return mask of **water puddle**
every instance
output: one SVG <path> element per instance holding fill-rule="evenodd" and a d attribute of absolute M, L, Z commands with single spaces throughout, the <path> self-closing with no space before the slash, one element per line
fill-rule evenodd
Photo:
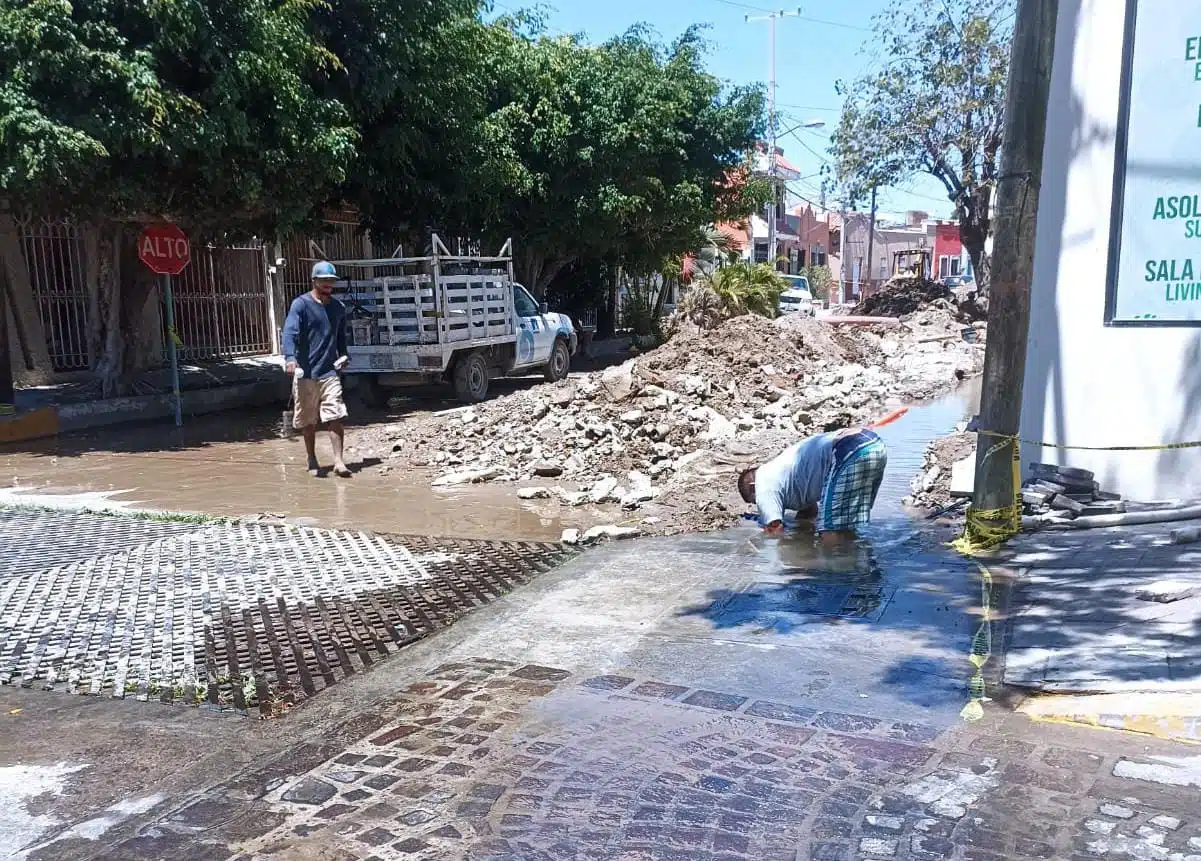
<path fill-rule="evenodd" d="M 106 506 L 203 513 L 214 516 L 242 517 L 263 514 L 334 528 L 490 539 L 557 541 L 564 527 L 582 525 L 528 510 L 515 502 L 512 486 L 474 486 L 467 492 L 439 492 L 429 489 L 427 475 L 365 468 L 350 479 L 309 477 L 301 438 L 279 438 L 279 412 L 234 417 L 217 415 L 200 418 L 181 429 L 146 426 L 71 435 L 29 446 L 24 452 L 0 454 L 0 475 L 21 491 L 64 498 L 74 494 L 105 495 Z M 348 464 L 370 467 L 380 463 L 370 453 L 347 450 Z M 326 464 L 331 460 L 326 440 L 318 439 L 318 454 Z"/>
<path fill-rule="evenodd" d="M 766 565 L 770 574 L 736 592 L 719 593 L 703 612 L 717 628 L 746 627 L 785 634 L 800 626 L 824 620 L 876 622 L 887 614 L 933 619 L 951 607 L 968 608 L 975 582 L 962 575 L 967 566 L 944 547 L 940 538 L 906 512 L 901 500 L 910 493 L 909 480 L 920 469 L 928 442 L 951 431 L 979 408 L 979 381 L 972 381 L 940 400 L 913 406 L 902 418 L 878 430 L 889 449 L 888 466 L 873 514 L 872 524 L 853 546 L 837 550 L 819 548 L 812 531 L 790 531 L 778 538 L 767 538 L 749 522 L 736 530 Z"/>

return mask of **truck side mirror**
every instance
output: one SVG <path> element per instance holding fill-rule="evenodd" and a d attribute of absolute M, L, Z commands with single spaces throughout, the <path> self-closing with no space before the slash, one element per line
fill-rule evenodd
<path fill-rule="evenodd" d="M 539 314 L 544 315 L 548 313 L 549 308 L 547 302 L 540 302 L 538 307 L 539 309 Z"/>

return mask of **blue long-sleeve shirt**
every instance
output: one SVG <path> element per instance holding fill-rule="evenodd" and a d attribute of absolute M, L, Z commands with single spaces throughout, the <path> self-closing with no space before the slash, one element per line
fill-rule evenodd
<path fill-rule="evenodd" d="M 290 307 L 282 333 L 282 346 L 286 362 L 296 362 L 303 370 L 306 378 L 319 379 L 330 377 L 336 374 L 334 363 L 341 356 L 346 355 L 347 347 L 345 328 L 346 312 L 344 305 L 334 297 L 327 303 L 318 302 L 309 292 L 295 299 Z"/>

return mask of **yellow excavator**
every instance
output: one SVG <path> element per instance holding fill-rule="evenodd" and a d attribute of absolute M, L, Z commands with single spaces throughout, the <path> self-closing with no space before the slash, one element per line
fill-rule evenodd
<path fill-rule="evenodd" d="M 927 277 L 927 272 L 931 271 L 932 255 L 928 249 L 907 249 L 902 251 L 894 252 L 893 256 L 892 278 L 906 278 L 911 277 L 922 278 Z"/>

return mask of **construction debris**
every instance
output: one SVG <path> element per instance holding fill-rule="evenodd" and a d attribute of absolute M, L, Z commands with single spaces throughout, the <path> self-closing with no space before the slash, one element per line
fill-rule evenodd
<path fill-rule="evenodd" d="M 772 321 L 754 316 L 738 317 L 711 331 L 681 329 L 668 343 L 619 365 L 510 393 L 470 408 L 437 414 L 415 413 L 394 424 L 360 429 L 354 444 L 361 449 L 390 450 L 393 464 L 429 470 L 434 487 L 505 482 L 520 483 L 514 493 L 532 505 L 595 508 L 597 519 L 620 520 L 623 528 L 659 535 L 715 528 L 733 523 L 746 508 L 736 494 L 732 475 L 742 466 L 763 462 L 790 443 L 809 434 L 873 421 L 898 405 L 943 393 L 982 368 L 983 346 L 960 337 L 962 326 L 946 311 L 923 309 L 896 328 L 835 327 L 794 314 Z M 629 535 L 607 527 L 575 537 L 580 543 Z"/>
<path fill-rule="evenodd" d="M 1080 517 L 1126 513 L 1127 507 L 1118 494 L 1101 490 L 1092 473 L 1087 470 L 1041 463 L 1029 464 L 1030 477 L 1022 486 L 1020 492 L 1023 515 L 1036 521 L 1048 523 L 1063 522 Z M 907 505 L 918 509 L 933 510 L 946 509 L 956 498 L 970 498 L 973 490 L 976 441 L 976 434 L 967 432 L 965 422 L 956 433 L 936 440 L 927 447 L 922 469 L 911 480 L 912 495 L 905 500 Z"/>

